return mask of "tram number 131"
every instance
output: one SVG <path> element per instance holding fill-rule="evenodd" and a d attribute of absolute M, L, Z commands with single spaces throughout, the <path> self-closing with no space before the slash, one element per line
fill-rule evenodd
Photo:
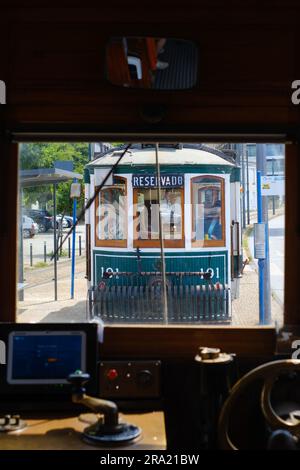
<path fill-rule="evenodd" d="M 116 280 L 117 279 L 119 278 L 118 274 L 119 270 L 119 268 L 114 268 L 110 267 L 104 268 L 102 265 L 101 270 L 101 277 L 108 277 L 110 274 L 115 276 Z M 200 270 L 200 276 L 207 274 L 210 274 L 210 279 L 219 279 L 220 275 L 218 266 L 215 269 L 211 268 L 207 268 L 205 272 L 202 267 Z"/>

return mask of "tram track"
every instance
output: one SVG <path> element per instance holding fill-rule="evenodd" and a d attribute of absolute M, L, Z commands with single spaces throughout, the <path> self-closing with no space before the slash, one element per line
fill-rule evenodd
<path fill-rule="evenodd" d="M 25 285 L 25 290 L 27 290 L 42 286 L 52 282 L 54 282 L 53 273 L 53 265 L 48 267 L 34 270 L 35 271 L 28 271 L 25 273 L 25 277 L 24 281 Z M 66 279 L 70 278 L 70 272 L 71 264 L 68 260 L 62 264 L 58 266 L 58 282 Z M 76 270 L 75 275 L 77 276 L 85 273 L 85 269 L 80 269 L 82 264 L 85 266 L 85 259 L 80 260 L 76 260 L 76 267 L 81 270 Z"/>

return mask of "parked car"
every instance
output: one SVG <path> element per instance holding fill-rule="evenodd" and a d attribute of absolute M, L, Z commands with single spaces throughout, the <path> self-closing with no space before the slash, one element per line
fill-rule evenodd
<path fill-rule="evenodd" d="M 65 223 L 67 224 L 66 227 L 69 228 L 73 225 L 73 218 L 72 216 L 64 215 L 63 218 L 64 219 L 63 226 L 65 229 Z M 58 214 L 56 220 L 59 221 L 61 220 L 62 216 L 62 214 Z M 53 221 L 52 224 L 53 226 Z"/>
<path fill-rule="evenodd" d="M 62 221 L 62 227 L 65 228 L 69 228 L 71 225 L 68 221 L 66 217 L 64 216 L 62 219 L 62 215 L 57 215 L 56 218 L 56 228 L 59 228 L 59 225 Z M 54 217 L 52 217 L 52 226 L 54 229 Z"/>
<path fill-rule="evenodd" d="M 66 220 L 68 224 L 68 228 L 70 228 L 73 224 L 73 217 L 71 216 L 64 215 L 64 219 Z"/>
<path fill-rule="evenodd" d="M 26 238 L 31 238 L 39 232 L 39 227 L 37 223 L 35 223 L 33 219 L 25 215 L 23 215 L 22 218 L 22 225 L 23 237 Z"/>
<path fill-rule="evenodd" d="M 50 213 L 46 210 L 38 209 L 40 210 L 32 209 L 25 209 L 24 208 L 23 213 L 29 217 L 30 217 L 38 224 L 40 233 L 41 232 L 47 232 L 51 227 L 52 229 L 52 217 Z"/>

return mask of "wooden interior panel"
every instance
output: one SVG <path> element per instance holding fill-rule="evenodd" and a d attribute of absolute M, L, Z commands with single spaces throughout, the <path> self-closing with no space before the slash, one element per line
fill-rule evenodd
<path fill-rule="evenodd" d="M 127 358 L 136 357 L 158 359 L 186 359 L 193 360 L 200 346 L 217 347 L 226 352 L 234 352 L 240 357 L 250 357 L 252 356 L 263 357 L 273 356 L 276 348 L 276 336 L 275 329 L 270 327 L 254 328 L 242 328 L 215 326 L 216 327 L 190 326 L 183 326 L 179 327 L 169 326 L 129 326 L 106 326 L 104 332 L 104 342 L 100 348 L 100 357 L 104 358 Z"/>
<path fill-rule="evenodd" d="M 10 144 L 8 140 L 4 138 L 0 139 L 0 159 L 1 163 L 0 180 L 0 212 L 1 216 L 0 229 L 0 258 L 1 262 L 0 275 L 0 321 L 4 322 L 15 321 L 16 317 L 16 278 L 17 248 L 17 198 L 18 176 L 18 144 Z"/>
<path fill-rule="evenodd" d="M 284 296 L 285 302 L 284 313 L 285 323 L 288 325 L 297 325 L 300 321 L 300 309 L 298 281 L 300 273 L 300 251 L 299 247 L 300 241 L 300 189 L 299 185 L 300 173 L 300 150 L 299 145 L 286 145 L 286 166 L 285 170 L 286 178 L 286 202 L 285 225 L 285 273 Z"/>
<path fill-rule="evenodd" d="M 114 0 L 108 5 L 96 8 L 90 3 L 67 9 L 68 3 L 59 4 L 52 2 L 50 7 L 38 8 L 35 2 L 29 2 L 26 8 L 18 6 L 12 2 L 2 17 L 8 31 L 2 44 L 10 58 L 9 71 L 7 77 L 8 101 L 11 106 L 8 112 L 9 126 L 16 127 L 27 124 L 56 122 L 58 126 L 69 123 L 89 123 L 100 124 L 108 129 L 135 125 L 137 129 L 146 125 L 141 116 L 141 107 L 147 104 L 163 104 L 167 109 L 160 126 L 175 133 L 181 126 L 205 124 L 214 126 L 267 124 L 272 125 L 296 125 L 300 118 L 290 100 L 290 87 L 295 75 L 297 65 L 299 37 L 296 19 L 298 8 L 293 1 L 285 2 L 263 2 L 258 6 L 248 1 L 231 10 L 220 1 L 204 2 L 196 5 L 192 2 L 177 5 L 165 0 L 160 4 L 159 13 L 148 5 L 141 6 L 137 1 L 124 4 Z M 108 83 L 105 77 L 105 47 L 109 37 L 114 36 L 147 35 L 161 37 L 181 37 L 195 41 L 199 48 L 199 80 L 195 90 L 178 92 L 158 92 L 154 90 L 134 90 L 116 87 Z M 146 124 L 147 129 L 154 126 Z"/>

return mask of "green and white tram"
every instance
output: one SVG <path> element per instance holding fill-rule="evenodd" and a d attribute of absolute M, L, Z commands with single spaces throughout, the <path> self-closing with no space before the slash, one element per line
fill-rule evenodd
<path fill-rule="evenodd" d="M 89 293 L 89 312 L 92 317 L 97 316 L 109 323 L 178 323 L 231 322 L 231 301 L 238 296 L 242 262 L 240 221 L 240 172 L 235 162 L 221 151 L 198 144 L 159 145 L 143 144 L 134 144 L 126 153 L 97 196 L 95 201 L 86 213 Z M 86 198 L 90 199 L 125 149 L 121 147 L 111 149 L 103 154 L 95 154 L 95 158 L 87 166 L 85 176 Z"/>

